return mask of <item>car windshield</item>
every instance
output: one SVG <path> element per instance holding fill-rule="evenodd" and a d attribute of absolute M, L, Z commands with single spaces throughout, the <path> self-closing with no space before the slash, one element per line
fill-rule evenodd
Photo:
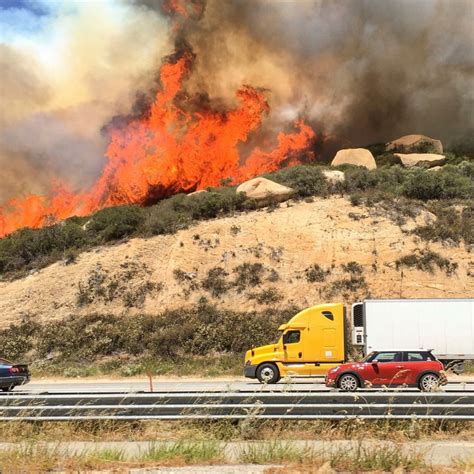
<path fill-rule="evenodd" d="M 370 361 L 370 359 L 374 356 L 375 352 L 372 352 L 368 354 L 360 361 L 362 362 L 366 362 Z"/>

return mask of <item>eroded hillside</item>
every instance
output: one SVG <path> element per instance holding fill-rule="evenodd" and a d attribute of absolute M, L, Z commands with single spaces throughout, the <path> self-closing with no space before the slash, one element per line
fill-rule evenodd
<path fill-rule="evenodd" d="M 0 283 L 0 323 L 3 327 L 29 316 L 40 322 L 62 318 L 72 314 L 109 313 L 114 314 L 159 313 L 165 310 L 194 305 L 204 298 L 218 307 L 244 311 L 270 306 L 308 306 L 323 301 L 354 301 L 360 298 L 431 297 L 464 297 L 474 294 L 473 257 L 463 244 L 447 246 L 422 240 L 410 232 L 415 226 L 427 223 L 436 217 L 424 210 L 419 210 L 416 218 L 395 216 L 381 206 L 353 206 L 346 198 L 334 197 L 302 201 L 290 201 L 279 206 L 198 223 L 173 235 L 158 236 L 146 239 L 138 238 L 117 245 L 100 247 L 80 254 L 74 262 L 57 262 L 24 278 Z"/>

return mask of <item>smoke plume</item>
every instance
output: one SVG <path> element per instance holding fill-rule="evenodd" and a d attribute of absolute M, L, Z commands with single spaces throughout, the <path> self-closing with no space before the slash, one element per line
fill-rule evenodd
<path fill-rule="evenodd" d="M 297 119 L 304 118 L 312 127 L 348 147 L 389 140 L 408 133 L 421 133 L 439 138 L 447 143 L 474 130 L 473 99 L 474 30 L 472 26 L 474 4 L 469 0 L 353 0 L 304 0 L 298 1 L 246 0 L 122 0 L 95 2 L 56 2 L 42 0 L 36 10 L 25 0 L 23 7 L 0 7 L 0 65 L 2 72 L 0 131 L 0 167 L 3 179 L 0 189 L 0 205 L 8 199 L 34 193 L 48 194 L 53 180 L 64 182 L 74 190 L 85 189 L 97 179 L 106 164 L 106 153 L 111 131 L 137 116 L 146 114 L 160 85 L 158 73 L 162 58 L 184 45 L 188 45 L 194 57 L 192 75 L 184 82 L 188 96 L 177 97 L 184 102 L 192 96 L 189 106 L 218 110 L 236 106 L 235 91 L 246 84 L 267 92 L 270 112 L 259 132 L 250 135 L 241 146 L 243 156 L 257 145 L 266 149 L 276 144 L 276 131 L 285 130 Z"/>

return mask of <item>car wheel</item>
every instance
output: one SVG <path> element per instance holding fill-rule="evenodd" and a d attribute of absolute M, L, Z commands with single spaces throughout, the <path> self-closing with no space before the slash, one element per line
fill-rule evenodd
<path fill-rule="evenodd" d="M 278 382 L 280 376 L 278 368 L 274 364 L 266 363 L 259 366 L 257 370 L 257 378 L 261 383 L 272 384 Z"/>
<path fill-rule="evenodd" d="M 440 377 L 437 375 L 433 373 L 427 373 L 429 374 L 425 374 L 420 378 L 419 383 L 419 389 L 422 391 L 431 391 L 436 390 L 439 386 L 439 381 Z"/>
<path fill-rule="evenodd" d="M 359 381 L 356 376 L 355 376 L 351 374 L 346 374 L 341 376 L 338 382 L 338 387 L 343 391 L 356 391 L 359 386 Z"/>

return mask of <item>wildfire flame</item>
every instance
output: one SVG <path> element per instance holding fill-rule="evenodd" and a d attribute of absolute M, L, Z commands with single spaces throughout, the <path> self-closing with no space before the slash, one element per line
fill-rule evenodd
<path fill-rule="evenodd" d="M 110 142 L 106 151 L 107 163 L 100 177 L 90 189 L 74 193 L 63 183 L 55 182 L 50 198 L 38 195 L 30 195 L 22 199 L 11 199 L 0 211 L 0 237 L 23 227 L 36 228 L 51 224 L 75 215 L 84 216 L 106 207 L 128 204 L 143 205 L 178 192 L 189 192 L 221 184 L 222 179 L 231 178 L 235 184 L 260 174 L 299 163 L 302 158 L 312 159 L 314 154 L 310 151 L 315 139 L 315 132 L 302 121 L 296 121 L 294 133 L 278 133 L 277 144 L 270 152 L 257 147 L 243 160 L 237 147 L 248 140 L 250 134 L 260 128 L 263 120 L 270 110 L 265 91 L 244 84 L 236 93 L 236 107 L 226 111 L 216 111 L 204 106 L 197 111 L 189 111 L 190 107 L 185 106 L 191 102 L 182 85 L 191 72 L 194 56 L 188 51 L 184 51 L 179 57 L 164 63 L 160 70 L 161 86 L 149 111 L 145 117 L 132 120 L 125 126 L 112 129 Z M 184 8 L 185 2 L 178 0 L 170 0 L 167 5 L 184 16 L 189 14 L 189 10 Z M 201 14 L 195 2 L 192 12 Z"/>

